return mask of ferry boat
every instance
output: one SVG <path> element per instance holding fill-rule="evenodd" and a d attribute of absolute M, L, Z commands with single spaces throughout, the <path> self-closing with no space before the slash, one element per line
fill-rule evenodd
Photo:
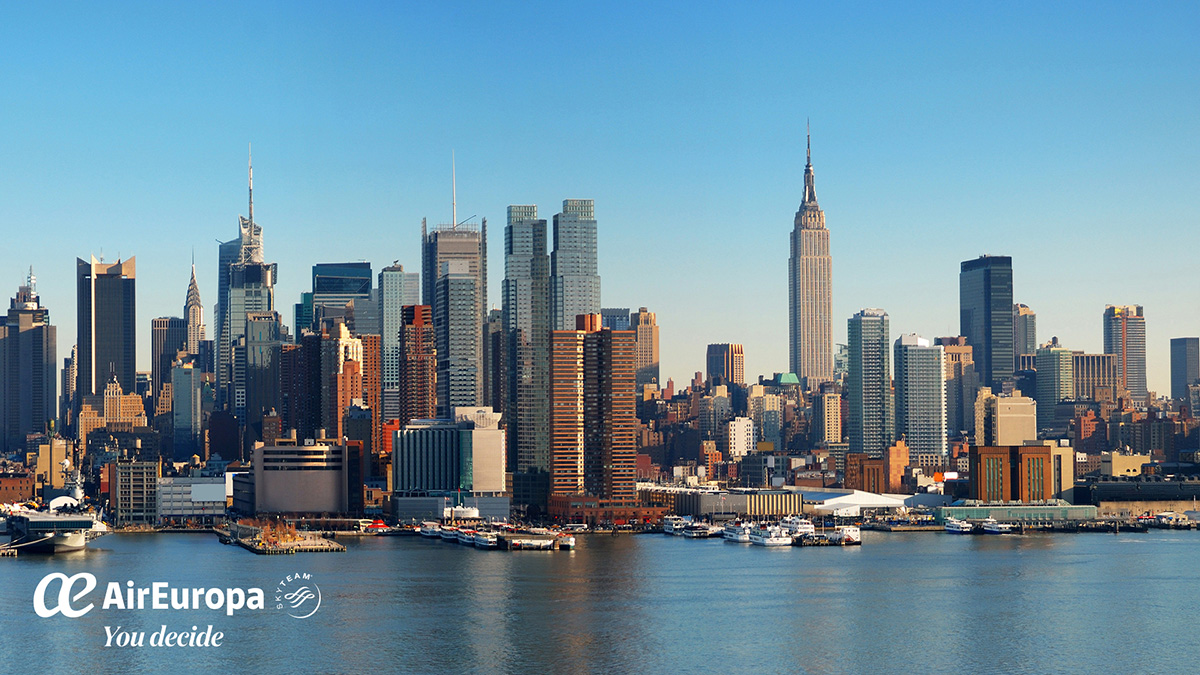
<path fill-rule="evenodd" d="M 781 527 L 777 525 L 772 525 L 760 524 L 750 530 L 749 536 L 751 544 L 762 546 L 790 546 L 792 543 L 792 537 Z"/>
<path fill-rule="evenodd" d="M 494 531 L 477 531 L 474 536 L 473 545 L 479 549 L 494 549 L 498 548 L 498 533 Z"/>
<path fill-rule="evenodd" d="M 752 528 L 752 524 L 747 524 L 740 521 L 735 521 L 726 525 L 723 529 L 723 538 L 728 541 L 732 541 L 738 543 L 750 543 L 750 533 Z"/>
<path fill-rule="evenodd" d="M 476 533 L 476 530 L 463 528 L 458 530 L 457 540 L 459 544 L 463 544 L 469 546 L 473 546 Z"/>
<path fill-rule="evenodd" d="M 682 533 L 684 537 L 691 538 L 708 538 L 718 536 L 722 533 L 724 528 L 720 526 L 698 523 L 686 526 Z"/>
<path fill-rule="evenodd" d="M 1001 523 L 990 517 L 982 521 L 982 529 L 985 534 L 1011 534 L 1015 526 L 1009 523 Z"/>
<path fill-rule="evenodd" d="M 814 535 L 816 531 L 814 525 L 810 520 L 801 518 L 795 515 L 786 517 L 780 522 L 780 526 L 788 533 L 794 536 Z"/>
<path fill-rule="evenodd" d="M 574 536 L 569 534 L 561 534 L 557 539 L 557 545 L 560 550 L 570 550 L 574 548 L 576 544 L 576 540 Z"/>
<path fill-rule="evenodd" d="M 947 517 L 944 526 L 945 531 L 952 534 L 971 534 L 973 531 L 973 525 L 967 521 L 951 517 Z"/>
<path fill-rule="evenodd" d="M 440 535 L 443 541 L 449 541 L 456 542 L 458 539 L 458 528 L 454 526 L 442 526 L 440 529 Z"/>
<path fill-rule="evenodd" d="M 438 523 L 430 521 L 426 521 L 421 524 L 419 531 L 421 536 L 429 538 L 440 538 L 440 527 Z"/>
<path fill-rule="evenodd" d="M 681 536 L 685 528 L 691 524 L 691 518 L 674 515 L 664 516 L 662 523 L 664 533 L 676 536 Z"/>

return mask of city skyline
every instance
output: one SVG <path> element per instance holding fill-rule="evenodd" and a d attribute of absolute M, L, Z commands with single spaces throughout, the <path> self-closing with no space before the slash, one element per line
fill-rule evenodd
<path fill-rule="evenodd" d="M 787 370 L 786 222 L 802 199 L 804 117 L 811 117 L 832 241 L 834 343 L 846 343 L 842 323 L 861 306 L 887 310 L 894 334 L 957 335 L 957 265 L 984 253 L 1013 258 L 1013 300 L 1038 312 L 1039 343 L 1055 336 L 1072 349 L 1103 351 L 1099 317 L 1108 304 L 1145 306 L 1148 385 L 1161 395 L 1169 392 L 1169 338 L 1200 334 L 1200 319 L 1167 304 L 1195 305 L 1199 292 L 1165 283 L 1186 273 L 1196 214 L 1187 201 L 1200 179 L 1190 160 L 1200 144 L 1194 123 L 1196 59 L 1183 30 L 1196 10 L 1168 6 L 1129 16 L 1111 5 L 1082 23 L 1071 7 L 1043 8 L 1036 23 L 984 11 L 943 17 L 925 6 L 893 27 L 899 7 L 861 18 L 768 5 L 743 13 L 700 7 L 694 20 L 700 37 L 763 31 L 762 41 L 740 55 L 719 41 L 710 54 L 689 43 L 649 61 L 644 46 L 618 53 L 670 22 L 664 9 L 640 27 L 582 10 L 570 17 L 536 6 L 505 16 L 483 5 L 468 18 L 447 19 L 448 9 L 363 6 L 321 23 L 256 6 L 235 26 L 214 9 L 154 8 L 102 39 L 76 39 L 108 25 L 101 11 L 82 7 L 54 36 L 0 27 L 1 53 L 22 64 L 22 78 L 5 79 L 13 101 L 0 115 L 15 137 L 0 170 L 11 190 L 0 205 L 0 221 L 55 235 L 1 253 L 14 290 L 32 263 L 64 357 L 76 332 L 71 263 L 103 250 L 106 262 L 138 256 L 137 370 L 150 371 L 150 319 L 177 315 L 193 247 L 206 324 L 215 327 L 217 239 L 226 240 L 245 207 L 244 143 L 260 146 L 257 218 L 267 234 L 267 259 L 278 263 L 277 309 L 298 302 L 312 264 L 368 259 L 376 273 L 393 260 L 418 270 L 420 218 L 439 223 L 451 212 L 449 152 L 457 149 L 458 213 L 496 220 L 508 204 L 557 204 L 563 197 L 595 199 L 604 307 L 648 306 L 662 330 L 662 377 L 684 382 L 704 366 L 704 345 L 729 341 L 745 345 L 747 379 Z M 504 53 L 495 65 L 459 55 L 417 67 L 405 63 L 408 49 L 392 48 L 378 62 L 350 45 L 326 42 L 315 54 L 343 58 L 334 72 L 305 57 L 292 67 L 280 61 L 302 48 L 291 35 L 361 35 L 369 51 L 387 32 L 369 27 L 370 18 L 404 34 L 444 21 L 490 44 L 501 45 L 504 31 L 483 29 L 528 20 L 543 31 L 579 19 L 581 36 L 635 85 L 625 92 L 578 55 L 556 52 L 562 63 L 547 64 Z M 532 88 L 531 102 L 491 104 L 484 123 L 426 102 L 445 90 L 426 79 L 448 79 L 490 95 L 507 65 L 515 82 Z M 231 40 L 255 32 L 280 53 L 263 63 L 218 53 L 204 29 Z M 786 26 L 809 17 L 828 29 L 805 55 L 785 54 Z M 1114 241 L 1133 231 L 1156 257 L 1153 274 L 1129 274 L 1126 247 Z M 542 80 L 578 71 L 574 103 L 557 101 Z M 168 27 L 140 47 L 117 45 L 161 18 Z M 227 105 L 253 83 L 260 108 Z M 542 102 L 561 118 L 548 125 L 529 124 Z M 1037 40 L 1069 24 L 1077 30 L 1059 45 Z M 332 74 L 363 65 L 360 81 L 343 85 Z M 13 26 L 35 22 L 38 8 L 18 8 Z M 514 161 L 509 155 L 522 142 L 540 161 Z M 487 291 L 496 307 L 502 275 L 492 269 Z M 963 80 L 983 63 L 994 63 L 989 79 Z M 348 112 L 335 100 L 372 90 Z M 293 99 L 311 113 L 284 113 L 281 101 Z M 150 104 L 135 112 L 125 99 L 145 93 Z M 1078 262 L 1063 254 L 1082 242 L 1090 249 Z M 87 100 L 90 123 L 66 109 Z M 121 67 L 131 57 L 146 67 L 138 77 Z M 173 121 L 192 123 L 195 138 L 180 136 Z M 919 20 L 929 20 L 918 35 L 898 37 Z M 409 107 L 395 98 L 411 88 L 418 103 Z M 550 159 L 553 147 L 569 147 L 567 159 Z M 1108 195 L 1117 190 L 1138 198 L 1115 203 Z M 487 245 L 502 251 L 501 233 L 493 232 Z M 419 38 L 423 50 L 450 38 Z M 725 101 L 727 90 L 744 95 L 741 105 Z M 197 21 L 194 30 L 179 25 L 184 13 Z M 1121 40 L 1129 30 L 1155 40 Z M 728 19 L 718 34 L 713 15 Z"/>

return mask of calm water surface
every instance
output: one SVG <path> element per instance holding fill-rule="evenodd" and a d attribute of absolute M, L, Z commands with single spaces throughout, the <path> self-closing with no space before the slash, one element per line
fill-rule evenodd
<path fill-rule="evenodd" d="M 0 558 L 0 672 L 215 672 L 222 671 L 297 672 L 664 673 L 741 672 L 882 673 L 912 671 L 980 673 L 1197 672 L 1200 649 L 1190 638 L 1200 598 L 1194 571 L 1200 560 L 1200 532 L 1155 532 L 1147 534 L 1092 534 L 1003 537 L 867 533 L 862 548 L 764 548 L 659 535 L 581 536 L 576 552 L 481 552 L 438 540 L 405 537 L 348 539 L 348 553 L 261 557 L 217 542 L 213 535 L 113 535 L 101 538 L 84 554 Z M 95 610 L 80 618 L 39 618 L 32 609 L 33 590 L 44 574 L 92 572 L 101 586 L 88 597 L 99 604 L 108 581 L 195 587 L 259 587 L 268 592 L 268 609 L 252 612 Z M 171 631 L 211 625 L 227 635 L 220 648 L 105 648 L 105 626 L 152 633 L 165 623 Z M 296 620 L 275 609 L 271 594 L 281 577 L 308 572 L 323 594 L 321 609 L 309 619 Z"/>

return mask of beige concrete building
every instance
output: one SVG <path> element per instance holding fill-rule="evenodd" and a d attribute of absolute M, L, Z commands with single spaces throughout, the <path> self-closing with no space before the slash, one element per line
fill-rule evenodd
<path fill-rule="evenodd" d="M 811 143 L 809 142 L 804 178 L 804 192 L 801 205 L 795 216 L 790 240 L 791 252 L 789 259 L 789 357 L 790 369 L 810 388 L 833 377 L 833 352 L 831 306 L 832 267 L 829 234 L 825 224 L 825 217 L 817 202 L 813 168 L 811 162 Z"/>
<path fill-rule="evenodd" d="M 1101 452 L 1101 475 L 1106 476 L 1124 476 L 1128 477 L 1142 475 L 1142 465 L 1151 462 L 1151 457 L 1147 454 L 1126 454 L 1115 452 Z"/>
<path fill-rule="evenodd" d="M 981 387 L 975 402 L 975 440 L 977 445 L 988 446 L 1018 446 L 1037 439 L 1037 420 L 1036 401 L 1023 395 L 1017 389 L 1012 396 L 995 396 L 989 387 Z"/>

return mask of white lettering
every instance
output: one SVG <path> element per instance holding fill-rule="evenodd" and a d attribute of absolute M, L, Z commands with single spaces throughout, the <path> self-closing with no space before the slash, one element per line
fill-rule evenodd
<path fill-rule="evenodd" d="M 120 585 L 116 582 L 110 582 L 107 586 L 105 598 L 101 609 L 106 610 L 114 606 L 119 609 L 125 609 L 126 607 L 121 591 Z"/>
<path fill-rule="evenodd" d="M 105 626 L 105 629 L 107 637 L 105 647 L 111 647 L 113 638 L 116 633 L 121 631 L 121 626 L 117 626 L 116 631 L 113 631 L 110 626 Z"/>
<path fill-rule="evenodd" d="M 93 574 L 84 572 L 69 577 L 59 571 L 47 575 L 41 580 L 35 589 L 34 598 L 34 609 L 39 617 L 48 618 L 60 612 L 67 618 L 76 618 L 83 616 L 95 606 L 91 603 L 77 611 L 71 605 L 72 601 L 77 601 L 96 587 L 96 580 Z M 56 580 L 61 581 L 57 602 L 53 609 L 47 607 L 45 600 L 45 594 L 51 582 Z M 77 580 L 81 580 L 85 583 L 83 589 L 72 596 L 71 591 Z"/>
<path fill-rule="evenodd" d="M 153 609 L 167 609 L 167 594 L 166 590 L 169 585 L 165 582 L 154 582 L 152 585 L 152 605 Z"/>

